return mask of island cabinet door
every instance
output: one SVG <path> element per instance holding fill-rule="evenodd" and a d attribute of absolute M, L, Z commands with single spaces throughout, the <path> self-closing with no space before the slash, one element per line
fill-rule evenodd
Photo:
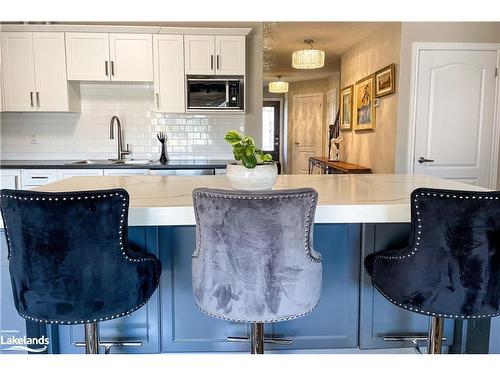
<path fill-rule="evenodd" d="M 146 305 L 134 312 L 128 316 L 99 323 L 99 327 L 100 341 L 126 342 L 141 343 L 141 346 L 134 346 L 112 347 L 110 353 L 113 354 L 126 353 L 130 354 L 139 353 L 148 354 L 160 352 L 160 325 L 159 298 L 160 292 L 158 289 L 153 295 Z M 76 347 L 76 343 L 84 341 L 84 325 L 60 325 L 58 328 L 58 337 L 59 353 L 84 354 L 84 347 Z M 128 235 L 131 248 L 136 248 L 142 251 L 146 251 L 153 254 L 158 255 L 157 229 L 154 227 L 130 227 Z M 100 350 L 102 354 L 104 350 L 102 346 Z M 103 267 L 107 266 L 103 263 Z"/>
<path fill-rule="evenodd" d="M 323 254 L 323 287 L 320 305 L 308 316 L 292 321 L 265 325 L 265 337 L 281 337 L 293 339 L 292 345 L 266 344 L 266 350 L 314 349 L 329 348 L 350 348 L 357 347 L 358 340 L 359 280 L 359 225 L 316 225 L 314 235 L 315 249 Z M 248 352 L 250 347 L 247 342 L 227 342 L 228 336 L 249 337 L 251 327 L 247 324 L 230 322 L 205 315 L 196 307 L 192 293 L 191 270 L 191 258 L 195 245 L 195 226 L 163 227 L 159 230 L 160 255 L 163 267 L 161 286 L 162 294 L 162 352 L 201 351 L 205 352 L 222 351 L 233 351 Z"/>
<path fill-rule="evenodd" d="M 366 272 L 363 265 L 364 258 L 371 253 L 389 249 L 401 249 L 407 245 L 410 231 L 410 224 L 404 223 L 364 224 L 362 232 L 363 241 L 360 273 L 361 277 L 360 336 L 360 348 L 365 349 L 410 347 L 414 345 L 410 342 L 400 341 L 385 341 L 384 338 L 392 335 L 403 336 L 427 335 L 428 329 L 429 317 L 403 309 L 393 304 L 386 299 L 372 286 L 370 277 Z M 454 321 L 446 318 L 444 329 L 446 340 L 443 345 L 449 346 L 454 344 Z M 420 341 L 421 346 L 426 347 L 426 341 Z"/>
<path fill-rule="evenodd" d="M 276 323 L 272 325 L 272 331 L 268 330 L 265 336 L 270 336 L 292 340 L 292 345 L 266 344 L 266 350 L 321 349 L 354 348 L 358 346 L 359 290 L 360 224 L 316 224 L 314 228 L 314 249 L 322 254 L 323 276 L 323 281 L 320 302 L 316 309 L 308 315 L 291 321 Z"/>

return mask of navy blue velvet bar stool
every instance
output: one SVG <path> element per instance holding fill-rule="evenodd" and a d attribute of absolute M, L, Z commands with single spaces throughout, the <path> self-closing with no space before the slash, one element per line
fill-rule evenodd
<path fill-rule="evenodd" d="M 89 354 L 99 354 L 99 345 L 105 346 L 108 353 L 112 343 L 99 343 L 98 323 L 130 314 L 146 304 L 158 286 L 161 272 L 161 262 L 153 255 L 129 249 L 127 233 L 129 194 L 123 189 L 118 189 L 53 193 L 2 189 L 0 205 L 8 247 L 9 267 L 15 306 L 20 316 L 37 323 L 54 324 L 85 324 L 85 351 Z"/>
<path fill-rule="evenodd" d="M 441 354 L 444 318 L 455 319 L 473 319 L 490 318 L 500 314 L 500 192 L 482 192 L 430 189 L 417 189 L 411 193 L 411 231 L 409 245 L 404 249 L 382 251 L 365 257 L 365 267 L 372 280 L 374 287 L 387 299 L 398 306 L 413 312 L 430 316 L 428 343 L 428 354 Z"/>
<path fill-rule="evenodd" d="M 210 316 L 231 321 L 251 324 L 251 354 L 262 354 L 264 350 L 264 324 L 297 319 L 309 313 L 319 304 L 322 282 L 322 270 L 321 255 L 312 248 L 312 231 L 318 192 L 312 189 L 285 190 L 258 192 L 216 190 L 202 188 L 193 190 L 193 197 L 197 229 L 197 245 L 192 257 L 192 283 L 195 302 L 202 312 Z M 290 340 L 266 339 L 265 342 L 290 343 Z M 232 341 L 248 341 L 248 338 L 227 338 Z"/>

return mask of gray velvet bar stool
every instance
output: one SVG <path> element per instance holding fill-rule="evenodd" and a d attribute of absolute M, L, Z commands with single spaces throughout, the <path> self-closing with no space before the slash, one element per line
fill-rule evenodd
<path fill-rule="evenodd" d="M 107 354 L 111 346 L 123 346 L 141 344 L 134 342 L 99 342 L 98 323 L 131 314 L 146 304 L 158 286 L 161 273 L 161 263 L 154 255 L 131 249 L 128 244 L 127 225 L 129 194 L 123 189 L 119 189 L 52 193 L 5 189 L 0 191 L 0 206 L 8 247 L 9 269 L 15 306 L 20 316 L 35 323 L 63 325 L 83 324 L 85 331 L 85 343 L 81 343 L 87 354 L 99 354 L 99 346 L 104 346 Z"/>
<path fill-rule="evenodd" d="M 318 192 L 312 189 L 285 190 L 258 192 L 216 190 L 202 188 L 193 190 L 193 198 L 197 227 L 197 245 L 192 257 L 192 284 L 195 302 L 203 313 L 216 318 L 251 324 L 251 354 L 264 354 L 264 324 L 297 319 L 309 313 L 319 304 L 322 282 L 322 270 L 321 255 L 312 249 L 312 231 Z"/>
<path fill-rule="evenodd" d="M 428 343 L 428 354 L 441 354 L 444 319 L 484 319 L 500 315 L 500 192 L 484 192 L 429 189 L 418 189 L 411 193 L 411 231 L 409 245 L 403 249 L 382 251 L 365 257 L 365 267 L 372 280 L 374 287 L 386 298 L 395 305 L 413 312 L 430 316 Z"/>

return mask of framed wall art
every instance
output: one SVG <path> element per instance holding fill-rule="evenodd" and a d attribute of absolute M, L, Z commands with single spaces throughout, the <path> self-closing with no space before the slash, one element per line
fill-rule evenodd
<path fill-rule="evenodd" d="M 376 112 L 374 107 L 375 87 L 374 75 L 373 74 L 356 82 L 354 89 L 354 130 L 374 130 L 376 122 Z"/>
<path fill-rule="evenodd" d="M 390 95 L 395 93 L 395 84 L 394 80 L 395 76 L 395 64 L 392 64 L 380 70 L 375 73 L 375 97 L 378 98 L 383 96 Z"/>
<path fill-rule="evenodd" d="M 352 130 L 353 98 L 353 85 L 349 85 L 340 91 L 340 130 Z"/>

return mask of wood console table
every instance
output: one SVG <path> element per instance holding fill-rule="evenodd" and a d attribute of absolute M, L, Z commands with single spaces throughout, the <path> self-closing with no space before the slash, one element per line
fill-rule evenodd
<path fill-rule="evenodd" d="M 309 174 L 312 174 L 314 167 L 319 167 L 322 171 L 323 174 L 371 174 L 372 172 L 370 168 L 365 167 L 354 164 L 344 162 L 340 161 L 331 161 L 326 157 L 309 157 Z"/>

